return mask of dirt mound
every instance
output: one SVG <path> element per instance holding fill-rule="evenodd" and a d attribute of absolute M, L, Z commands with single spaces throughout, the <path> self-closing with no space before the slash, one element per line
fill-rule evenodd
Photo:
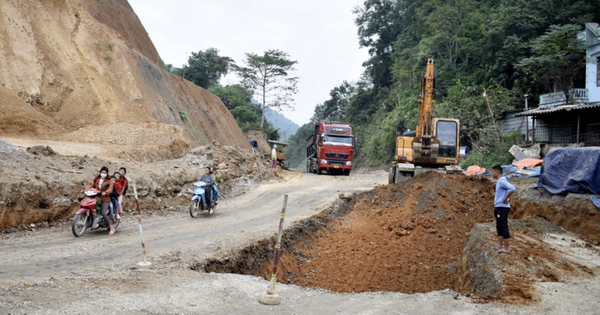
<path fill-rule="evenodd" d="M 291 230 L 284 237 L 284 253 L 278 276 L 279 281 L 311 287 L 319 287 L 339 292 L 394 291 L 409 293 L 434 291 L 453 287 L 456 258 L 461 253 L 469 231 L 475 223 L 492 220 L 494 184 L 488 180 L 456 175 L 444 175 L 436 173 L 427 173 L 415 177 L 401 184 L 380 186 L 368 193 L 354 197 L 352 202 L 347 206 L 351 211 L 343 217 L 334 218 L 329 214 L 318 216 Z M 251 274 L 270 279 L 271 257 L 266 256 L 261 264 L 242 267 L 229 263 L 230 268 L 220 266 L 220 262 L 208 262 L 204 268 L 207 271 L 236 272 L 252 270 Z M 319 226 L 318 231 L 307 233 L 314 226 Z M 334 213 L 344 215 L 345 211 L 334 211 Z M 252 252 L 251 248 L 242 252 Z"/>
<path fill-rule="evenodd" d="M 304 286 L 319 287 L 340 292 L 395 291 L 410 293 L 434 291 L 453 287 L 454 279 L 452 275 L 456 258 L 461 252 L 469 231 L 475 223 L 491 220 L 489 213 L 493 207 L 493 184 L 488 180 L 432 173 L 416 177 L 399 186 L 389 185 L 376 188 L 372 196 L 359 201 L 349 215 L 333 224 L 330 229 L 319 231 L 313 244 L 302 253 L 307 262 L 291 270 L 300 278 L 296 283 Z"/>
<path fill-rule="evenodd" d="M 192 146 L 206 145 L 216 141 L 225 144 L 247 147 L 247 141 L 231 114 L 219 99 L 204 89 L 171 74 L 166 69 L 144 28 L 126 0 L 67 0 L 51 1 L 29 0 L 8 0 L 0 2 L 0 86 L 0 134 L 60 140 L 60 135 L 76 132 L 81 129 L 98 131 L 96 139 L 103 141 L 112 135 L 107 132 L 123 122 L 140 129 L 135 135 L 134 142 L 144 143 L 145 137 L 136 134 L 146 132 L 148 124 L 176 126 L 182 130 L 168 135 L 178 143 L 188 143 Z"/>

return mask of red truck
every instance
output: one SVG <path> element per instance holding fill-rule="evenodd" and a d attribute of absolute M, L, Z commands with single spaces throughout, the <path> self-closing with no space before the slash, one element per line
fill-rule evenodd
<path fill-rule="evenodd" d="M 352 126 L 345 124 L 341 124 L 336 122 L 330 123 L 321 122 L 315 126 L 315 131 L 307 140 L 307 159 L 306 172 L 321 174 L 325 171 L 329 174 L 342 174 L 348 176 L 351 171 L 354 152 L 357 142 L 352 133 Z"/>

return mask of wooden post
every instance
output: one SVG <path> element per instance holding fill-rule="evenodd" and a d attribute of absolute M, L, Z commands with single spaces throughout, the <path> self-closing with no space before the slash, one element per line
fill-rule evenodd
<path fill-rule="evenodd" d="M 275 253 L 273 263 L 273 269 L 271 279 L 268 290 L 267 289 L 267 294 L 271 295 L 275 294 L 276 278 L 280 253 L 282 233 L 284 220 L 287 204 L 288 195 L 285 193 L 284 198 L 283 207 L 281 213 L 280 221 L 278 231 L 277 239 L 275 249 Z"/>

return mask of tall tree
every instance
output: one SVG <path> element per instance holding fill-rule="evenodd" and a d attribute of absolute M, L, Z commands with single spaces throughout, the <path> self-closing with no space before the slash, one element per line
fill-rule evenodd
<path fill-rule="evenodd" d="M 586 75 L 582 72 L 585 66 L 585 44 L 577 35 L 581 32 L 582 26 L 569 24 L 564 26 L 555 25 L 551 25 L 545 35 L 540 36 L 531 42 L 531 48 L 534 55 L 530 57 L 522 59 L 517 65 L 521 70 L 532 76 L 535 80 L 544 82 L 550 90 L 552 85 L 556 85 L 559 90 L 564 92 L 568 104 L 570 100 L 569 90 L 573 87 L 575 82 Z"/>
<path fill-rule="evenodd" d="M 262 108 L 261 129 L 264 126 L 266 106 L 279 109 L 284 108 L 293 108 L 293 95 L 298 92 L 297 84 L 300 78 L 296 77 L 290 77 L 289 72 L 295 70 L 294 65 L 298 62 L 290 60 L 288 54 L 279 50 L 268 50 L 262 56 L 252 53 L 246 53 L 245 67 L 233 66 L 242 79 L 242 84 L 254 91 L 262 101 Z"/>
<path fill-rule="evenodd" d="M 217 85 L 220 78 L 228 73 L 230 66 L 234 64 L 234 60 L 229 57 L 223 56 L 219 56 L 219 51 L 214 48 L 209 48 L 205 51 L 199 51 L 196 53 L 192 52 L 188 59 L 188 65 L 184 67 L 183 71 L 185 74 L 185 78 L 206 89 Z"/>

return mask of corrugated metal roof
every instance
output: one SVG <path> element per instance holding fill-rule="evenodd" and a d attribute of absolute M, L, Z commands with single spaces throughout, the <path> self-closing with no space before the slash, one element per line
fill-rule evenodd
<path fill-rule="evenodd" d="M 596 108 L 600 108 L 600 102 L 594 103 L 586 104 L 586 103 L 570 105 L 564 105 L 548 107 L 541 107 L 520 113 L 515 115 L 515 117 L 530 116 L 535 116 L 550 113 L 562 111 L 570 111 L 587 109 Z"/>

